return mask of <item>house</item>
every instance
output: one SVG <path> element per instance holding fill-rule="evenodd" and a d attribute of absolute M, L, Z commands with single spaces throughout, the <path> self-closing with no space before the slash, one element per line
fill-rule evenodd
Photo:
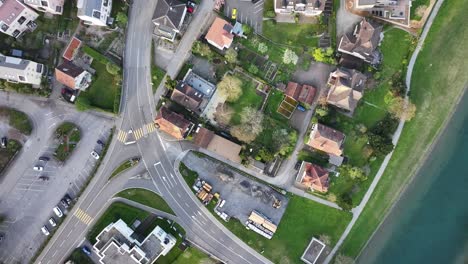
<path fill-rule="evenodd" d="M 231 46 L 234 38 L 234 34 L 232 33 L 233 27 L 230 23 L 223 19 L 216 17 L 216 18 L 206 34 L 205 38 L 207 41 L 209 43 L 220 50 L 227 49 Z"/>
<path fill-rule="evenodd" d="M 77 5 L 78 10 L 77 14 L 78 18 L 82 20 L 85 25 L 100 26 L 107 26 L 110 22 L 111 18 L 110 17 L 112 6 L 112 0 L 78 0 Z"/>
<path fill-rule="evenodd" d="M 327 170 L 317 165 L 313 164 L 309 162 L 305 162 L 303 161 L 300 169 L 296 178 L 296 181 L 303 186 L 308 188 L 312 190 L 324 193 L 328 191 L 329 185 L 329 174 Z"/>
<path fill-rule="evenodd" d="M 38 86 L 41 84 L 42 78 L 46 71 L 45 66 L 42 64 L 32 61 L 14 57 L 5 56 L 0 53 L 0 79 L 3 79 L 9 82 L 16 83 L 32 84 L 33 85 Z"/>
<path fill-rule="evenodd" d="M 241 161 L 239 154 L 242 148 L 241 146 L 229 140 L 215 134 L 214 132 L 202 127 L 198 127 L 195 133 L 193 140 L 196 145 L 206 149 L 219 155 L 233 162 L 240 163 Z"/>
<path fill-rule="evenodd" d="M 130 263 L 143 264 L 153 263 L 161 256 L 166 256 L 175 245 L 177 240 L 174 236 L 165 232 L 160 226 L 156 226 L 144 239 L 137 239 L 138 236 L 134 234 L 134 232 L 121 218 L 115 222 L 110 224 L 100 232 L 96 238 L 96 242 L 93 246 L 93 249 L 98 257 L 100 263 L 104 264 L 111 263 L 121 263 L 132 264 Z"/>
<path fill-rule="evenodd" d="M 29 8 L 18 0 L 0 0 L 0 31 L 5 34 L 6 34 L 15 38 L 19 38 L 23 34 L 28 31 L 33 31 L 36 29 L 37 25 L 35 21 L 38 17 L 38 14 Z"/>
<path fill-rule="evenodd" d="M 159 0 L 155 9 L 152 20 L 155 26 L 153 33 L 155 35 L 161 37 L 170 41 L 174 41 L 176 35 L 180 33 L 180 30 L 184 20 L 187 10 L 186 3 L 182 2 L 178 0 Z"/>
<path fill-rule="evenodd" d="M 280 14 L 288 14 L 297 13 L 302 14 L 306 16 L 315 16 L 319 15 L 323 12 L 325 8 L 325 4 L 326 0 L 274 0 L 275 7 L 275 13 Z"/>
<path fill-rule="evenodd" d="M 366 11 L 375 16 L 380 18 L 393 20 L 395 20 L 391 22 L 397 22 L 401 24 L 408 25 L 410 20 L 409 18 L 411 5 L 411 1 L 387 0 L 354 0 L 353 8 L 357 9 L 358 12 Z"/>
<path fill-rule="evenodd" d="M 330 155 L 341 156 L 343 152 L 342 147 L 345 139 L 345 135 L 339 131 L 318 123 L 312 125 L 312 129 L 309 140 L 307 143 L 307 145 L 317 150 L 322 151 Z"/>
<path fill-rule="evenodd" d="M 315 97 L 316 92 L 316 88 L 312 86 L 308 85 L 301 85 L 295 82 L 289 82 L 287 86 L 285 91 L 285 95 L 290 97 L 299 102 L 307 105 L 311 105 L 312 104 Z"/>
<path fill-rule="evenodd" d="M 55 77 L 57 81 L 72 89 L 84 91 L 88 88 L 92 80 L 92 75 L 88 72 L 82 68 L 69 61 L 64 61 L 62 64 L 55 68 Z"/>
<path fill-rule="evenodd" d="M 155 119 L 155 123 L 158 128 L 168 134 L 177 139 L 184 139 L 189 133 L 193 126 L 191 122 L 187 120 L 180 114 L 174 112 L 163 106 L 160 109 Z"/>
<path fill-rule="evenodd" d="M 331 73 L 328 81 L 328 85 L 330 86 L 327 97 L 327 103 L 335 106 L 339 108 L 352 113 L 357 106 L 359 101 L 362 97 L 367 77 L 359 71 L 346 69 L 347 68 L 338 68 L 336 71 Z"/>
<path fill-rule="evenodd" d="M 184 79 L 178 83 L 176 87 L 173 91 L 171 96 L 171 100 L 198 114 L 202 114 L 207 105 L 216 89 L 216 86 L 193 72 L 191 68 L 184 77 Z"/>
<path fill-rule="evenodd" d="M 38 11 L 52 14 L 57 15 L 62 15 L 63 12 L 64 0 L 24 0 L 24 3 Z"/>
<path fill-rule="evenodd" d="M 64 52 L 62 57 L 66 60 L 71 61 L 73 60 L 82 43 L 81 40 L 80 40 L 74 36 L 69 43 L 67 47 Z"/>
<path fill-rule="evenodd" d="M 338 51 L 347 54 L 357 57 L 373 65 L 380 63 L 381 56 L 377 48 L 380 42 L 381 38 L 381 34 L 383 26 L 367 19 L 363 19 L 360 23 L 357 24 L 352 34 L 346 34 L 342 36 L 338 47 Z"/>

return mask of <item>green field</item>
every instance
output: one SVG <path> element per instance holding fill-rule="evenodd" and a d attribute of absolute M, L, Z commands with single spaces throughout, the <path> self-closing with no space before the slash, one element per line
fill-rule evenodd
<path fill-rule="evenodd" d="M 209 257 L 209 256 L 204 253 L 196 248 L 192 247 L 188 248 L 186 251 L 179 255 L 172 263 L 173 264 L 188 264 L 186 263 L 195 264 L 215 264 L 216 262 L 210 258 Z"/>
<path fill-rule="evenodd" d="M 416 105 L 418 110 L 414 119 L 406 124 L 398 144 L 391 160 L 371 199 L 341 248 L 341 253 L 349 256 L 356 257 L 364 245 L 390 208 L 416 171 L 437 135 L 443 127 L 444 122 L 448 121 L 447 116 L 454 110 L 455 104 L 463 92 L 468 81 L 468 75 L 464 72 L 467 66 L 468 48 L 468 39 L 459 37 L 464 36 L 468 19 L 464 11 L 466 4 L 464 0 L 454 0 L 443 4 L 426 40 L 423 48 L 416 62 L 412 77 L 410 98 Z"/>
<path fill-rule="evenodd" d="M 164 200 L 163 198 L 153 192 L 149 191 L 150 190 L 136 188 L 128 189 L 122 191 L 114 196 L 125 198 L 159 210 L 175 215 L 175 214 L 169 206 Z"/>
<path fill-rule="evenodd" d="M 269 95 L 267 101 L 265 108 L 265 113 L 270 116 L 277 120 L 287 122 L 287 120 L 284 116 L 277 112 L 279 106 L 283 100 L 284 96 L 285 95 L 281 92 L 277 90 L 272 90 Z"/>
<path fill-rule="evenodd" d="M 326 29 L 322 26 L 317 24 L 308 24 L 286 23 L 272 23 L 272 20 L 265 20 L 263 23 L 262 35 L 274 42 L 279 43 L 285 45 L 296 46 L 301 46 L 309 48 L 316 47 L 318 46 L 318 41 L 319 37 L 317 35 L 321 34 Z"/>

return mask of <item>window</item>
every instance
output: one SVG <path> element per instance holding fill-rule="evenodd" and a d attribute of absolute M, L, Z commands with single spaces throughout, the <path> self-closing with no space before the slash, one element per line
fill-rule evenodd
<path fill-rule="evenodd" d="M 56 6 L 56 12 L 58 13 L 62 13 L 62 6 Z"/>
<path fill-rule="evenodd" d="M 48 1 L 41 1 L 41 5 L 47 7 L 48 7 Z"/>
<path fill-rule="evenodd" d="M 94 10 L 93 13 L 93 17 L 100 19 L 101 14 L 100 11 Z"/>
<path fill-rule="evenodd" d="M 1 26 L 1 30 L 5 32 L 9 29 L 9 26 L 6 24 L 2 24 Z"/>
<path fill-rule="evenodd" d="M 18 20 L 17 22 L 20 24 L 23 24 L 26 20 L 27 19 L 23 16 L 21 16 Z"/>
<path fill-rule="evenodd" d="M 21 82 L 25 82 L 26 80 L 24 76 L 19 75 L 18 77 Z"/>
<path fill-rule="evenodd" d="M 12 34 L 13 37 L 18 37 L 16 36 L 20 35 L 21 32 L 19 30 L 15 30 Z"/>

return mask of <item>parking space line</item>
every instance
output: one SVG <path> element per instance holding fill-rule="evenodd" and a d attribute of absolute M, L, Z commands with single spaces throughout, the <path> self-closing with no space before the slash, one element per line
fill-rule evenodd
<path fill-rule="evenodd" d="M 24 188 L 15 188 L 16 190 L 25 191 L 29 191 L 42 192 L 46 190 L 41 189 Z"/>

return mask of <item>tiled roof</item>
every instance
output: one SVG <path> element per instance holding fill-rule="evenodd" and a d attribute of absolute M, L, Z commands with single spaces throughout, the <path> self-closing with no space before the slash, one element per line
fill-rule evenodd
<path fill-rule="evenodd" d="M 212 42 L 216 44 L 217 46 L 222 48 L 230 46 L 233 40 L 234 36 L 231 32 L 232 28 L 232 24 L 231 26 L 227 21 L 222 19 L 218 17 L 216 17 L 215 21 L 214 21 L 205 37 L 207 40 Z"/>
<path fill-rule="evenodd" d="M 297 101 L 310 105 L 312 104 L 316 93 L 316 89 L 312 86 L 308 85 L 301 85 L 297 83 L 293 82 L 289 82 L 286 88 L 285 94 L 290 97 L 296 100 Z"/>
<path fill-rule="evenodd" d="M 152 20 L 154 24 L 162 25 L 168 28 L 178 30 L 184 18 L 186 11 L 186 4 L 180 1 L 176 0 L 159 0 L 155 9 Z"/>
<path fill-rule="evenodd" d="M 367 79 L 363 74 L 355 70 L 350 70 L 343 68 L 339 68 L 334 72 L 330 74 L 329 83 L 331 85 L 328 94 L 327 98 L 327 102 L 331 104 L 346 110 L 353 112 L 357 106 L 358 102 L 363 96 L 362 92 L 364 89 L 365 83 Z"/>
<path fill-rule="evenodd" d="M 57 81 L 63 84 L 68 87 L 75 89 L 75 78 L 85 71 L 85 70 L 69 61 L 65 61 L 55 69 L 55 76 Z"/>
<path fill-rule="evenodd" d="M 193 139 L 195 144 L 203 148 L 207 148 L 214 136 L 214 132 L 202 127 L 201 126 L 198 130 L 198 132 L 196 132 Z"/>
<path fill-rule="evenodd" d="M 339 131 L 336 130 L 321 124 L 314 124 L 312 131 L 310 135 L 309 141 L 307 144 L 313 148 L 324 152 L 338 156 L 342 156 L 342 151 L 341 147 L 345 139 L 345 135 Z"/>
<path fill-rule="evenodd" d="M 174 101 L 188 109 L 193 111 L 197 111 L 197 109 L 202 101 L 203 94 L 189 85 L 182 82 L 177 85 L 177 87 L 173 91 L 173 92 L 170 99 Z"/>
<path fill-rule="evenodd" d="M 382 33 L 383 26 L 367 19 L 363 19 L 355 28 L 354 34 L 345 34 L 341 39 L 339 46 L 339 50 L 346 52 L 357 54 L 365 58 L 366 61 L 372 61 L 374 58 L 374 52 L 379 44 L 381 31 Z"/>
<path fill-rule="evenodd" d="M 187 120 L 180 114 L 173 112 L 166 107 L 161 107 L 155 120 L 155 122 L 159 127 L 163 131 L 177 139 L 183 139 L 191 126 L 191 122 Z"/>
<path fill-rule="evenodd" d="M 317 165 L 308 162 L 304 162 L 303 167 L 304 165 L 303 176 L 302 174 L 301 184 L 302 184 L 308 187 L 321 192 L 326 192 L 328 191 L 329 183 L 329 175 L 328 171 L 321 167 Z"/>
<path fill-rule="evenodd" d="M 74 58 L 76 51 L 81 45 L 81 40 L 75 37 L 73 37 L 71 41 L 69 43 L 63 55 L 63 58 L 67 60 L 72 61 Z"/>

